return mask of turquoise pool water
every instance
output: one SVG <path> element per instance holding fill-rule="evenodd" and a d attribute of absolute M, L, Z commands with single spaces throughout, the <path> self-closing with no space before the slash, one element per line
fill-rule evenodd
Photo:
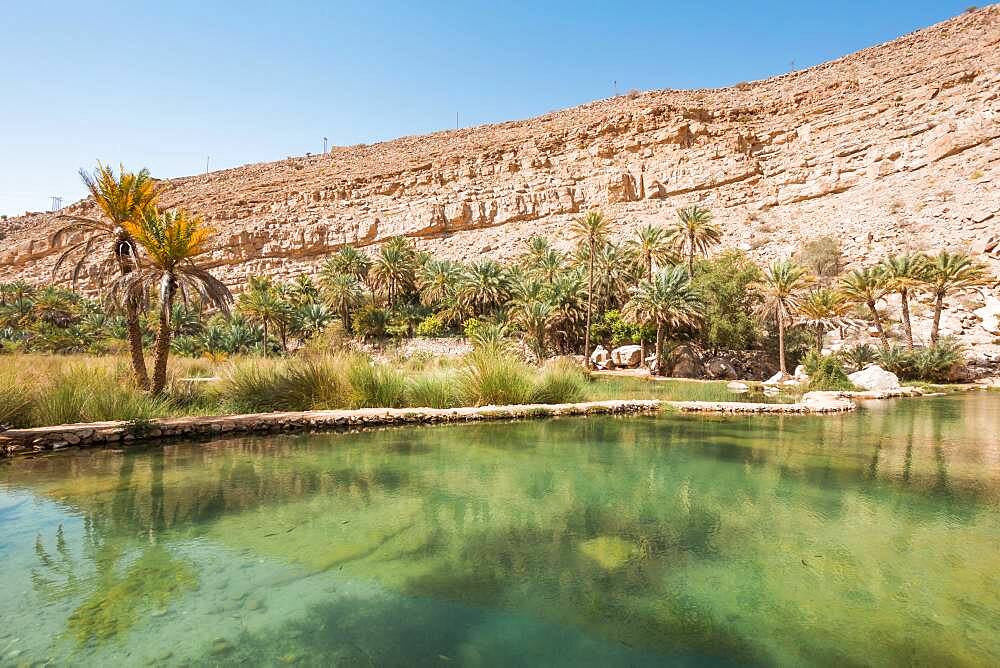
<path fill-rule="evenodd" d="M 340 665 L 377 666 L 646 665 L 1000 665 L 1000 396 L 977 394 L 869 404 L 855 414 L 827 417 L 609 417 L 407 428 L 365 432 L 233 439 L 122 451 L 101 450 L 0 463 L 0 665 Z"/>

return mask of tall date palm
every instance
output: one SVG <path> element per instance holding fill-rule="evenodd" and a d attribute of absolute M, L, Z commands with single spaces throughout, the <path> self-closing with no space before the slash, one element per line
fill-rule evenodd
<path fill-rule="evenodd" d="M 588 274 L 587 308 L 586 313 L 586 327 L 584 335 L 584 355 L 588 368 L 590 364 L 590 335 L 593 305 L 595 265 L 595 258 L 598 246 L 604 243 L 608 233 L 609 223 L 599 211 L 592 211 L 586 215 L 574 220 L 571 229 L 572 234 L 580 246 L 586 248 L 589 269 Z"/>
<path fill-rule="evenodd" d="M 126 232 L 143 248 L 148 259 L 136 269 L 119 277 L 112 286 L 112 291 L 122 299 L 140 302 L 155 288 L 158 296 L 158 327 L 154 348 L 154 369 L 150 388 L 153 394 L 161 393 L 166 383 L 166 373 L 172 332 L 170 316 L 175 297 L 179 293 L 186 302 L 190 296 L 197 296 L 202 304 L 215 306 L 227 314 L 233 299 L 227 287 L 206 270 L 196 265 L 193 258 L 205 251 L 212 232 L 211 228 L 205 226 L 201 217 L 192 215 L 182 210 L 160 212 L 154 207 L 147 207 L 139 218 L 125 223 Z"/>
<path fill-rule="evenodd" d="M 775 319 L 778 328 L 779 360 L 779 368 L 782 375 L 787 374 L 785 351 L 785 332 L 801 302 L 801 291 L 812 281 L 805 268 L 787 259 L 775 262 L 765 271 L 763 280 L 756 286 L 764 298 L 757 310 L 762 319 Z"/>
<path fill-rule="evenodd" d="M 990 285 L 992 280 L 985 266 L 972 260 L 969 256 L 963 253 L 951 253 L 943 250 L 928 261 L 926 272 L 927 289 L 934 298 L 934 309 L 930 339 L 931 346 L 938 344 L 941 316 L 945 305 L 945 301 L 949 294 L 962 293 Z"/>
<path fill-rule="evenodd" d="M 900 299 L 902 320 L 907 347 L 912 351 L 914 347 L 909 302 L 910 296 L 924 288 L 929 277 L 927 257 L 921 254 L 904 254 L 887 257 L 881 264 L 879 268 L 886 278 L 887 284 L 891 290 L 899 294 Z"/>
<path fill-rule="evenodd" d="M 887 280 L 883 272 L 876 268 L 866 267 L 866 268 L 854 270 L 842 278 L 840 282 L 840 290 L 847 298 L 857 303 L 866 305 L 871 315 L 872 320 L 878 332 L 883 347 L 887 348 L 889 344 L 886 332 L 876 305 L 889 291 Z"/>
<path fill-rule="evenodd" d="M 674 242 L 687 258 L 688 270 L 689 275 L 693 276 L 694 266 L 694 258 L 696 254 L 705 255 L 711 246 L 720 242 L 721 238 L 721 232 L 717 226 L 712 223 L 712 212 L 695 205 L 677 210 L 677 220 L 673 227 Z"/>
<path fill-rule="evenodd" d="M 675 266 L 662 270 L 655 274 L 652 280 L 645 280 L 632 290 L 630 298 L 623 310 L 623 315 L 632 322 L 642 325 L 653 323 L 656 327 L 655 366 L 653 370 L 656 375 L 661 375 L 663 367 L 663 344 L 670 328 L 697 323 L 701 318 L 700 314 L 703 304 L 698 293 L 692 286 L 690 277 L 683 267 Z"/>
<path fill-rule="evenodd" d="M 117 175 L 111 166 L 104 166 L 99 161 L 93 174 L 81 169 L 79 175 L 101 214 L 101 219 L 67 214 L 59 217 L 69 223 L 56 230 L 51 239 L 52 246 L 58 245 L 75 233 L 83 236 L 73 240 L 57 259 L 52 272 L 55 278 L 71 259 L 70 281 L 75 285 L 85 266 L 94 260 L 96 255 L 105 255 L 96 264 L 96 276 L 99 283 L 113 271 L 121 277 L 140 268 L 136 240 L 128 230 L 128 224 L 137 222 L 147 209 L 155 205 L 159 192 L 147 169 L 129 173 L 120 165 Z M 124 302 L 128 340 L 133 371 L 139 386 L 148 389 L 149 379 L 144 356 L 142 330 L 140 319 L 142 299 L 137 296 Z"/>

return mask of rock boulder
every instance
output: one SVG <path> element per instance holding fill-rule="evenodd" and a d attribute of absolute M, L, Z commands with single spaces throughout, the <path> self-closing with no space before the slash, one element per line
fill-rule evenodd
<path fill-rule="evenodd" d="M 869 365 L 869 366 L 848 376 L 849 380 L 855 385 L 865 390 L 889 390 L 898 389 L 900 386 L 899 378 L 895 374 L 884 369 L 876 365 Z"/>
<path fill-rule="evenodd" d="M 611 353 L 611 359 L 616 367 L 629 368 L 635 368 L 639 367 L 642 361 L 642 350 L 640 345 L 625 345 L 613 349 Z"/>

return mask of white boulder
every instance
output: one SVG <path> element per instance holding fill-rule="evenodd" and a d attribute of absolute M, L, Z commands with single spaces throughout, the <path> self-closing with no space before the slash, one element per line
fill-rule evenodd
<path fill-rule="evenodd" d="M 731 381 L 726 386 L 729 391 L 735 393 L 740 394 L 748 392 L 751 388 L 745 383 L 737 381 Z"/>
<path fill-rule="evenodd" d="M 893 373 L 886 370 L 876 365 L 871 365 L 859 371 L 850 374 L 848 378 L 853 384 L 865 390 L 893 390 L 901 387 L 898 377 Z"/>
<path fill-rule="evenodd" d="M 777 385 L 788 379 L 787 374 L 780 372 L 780 371 L 768 379 L 764 381 L 763 385 Z"/>
<path fill-rule="evenodd" d="M 590 357 L 591 364 L 598 369 L 606 369 L 609 365 L 610 357 L 606 348 L 599 344 L 594 350 Z"/>

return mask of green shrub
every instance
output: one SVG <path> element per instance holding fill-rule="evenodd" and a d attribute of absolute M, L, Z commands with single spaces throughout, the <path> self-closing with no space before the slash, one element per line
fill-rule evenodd
<path fill-rule="evenodd" d="M 475 339 L 478 331 L 483 324 L 477 317 L 470 317 L 464 321 L 462 326 L 464 335 L 466 338 L 471 340 Z"/>
<path fill-rule="evenodd" d="M 303 408 L 290 408 L 286 410 L 327 410 L 347 407 L 350 394 L 350 384 L 347 377 L 351 364 L 360 364 L 357 358 L 325 356 L 294 361 L 286 367 L 281 375 L 281 389 L 288 406 L 298 406 Z"/>
<path fill-rule="evenodd" d="M 881 347 L 876 354 L 876 361 L 882 368 L 895 374 L 901 378 L 913 377 L 913 361 L 912 354 L 902 346 L 893 344 L 886 347 Z"/>
<path fill-rule="evenodd" d="M 591 340 L 608 342 L 612 348 L 628 344 L 638 344 L 640 340 L 651 341 L 655 340 L 655 327 L 651 325 L 642 326 L 631 323 L 623 318 L 619 310 L 612 309 L 604 313 L 600 319 L 593 323 L 591 330 Z"/>
<path fill-rule="evenodd" d="M 762 280 L 762 272 L 744 252 L 731 249 L 711 259 L 699 261 L 692 283 L 704 302 L 701 325 L 696 335 L 698 340 L 708 349 L 747 349 L 757 346 L 762 336 L 761 325 L 753 314 L 761 299 L 759 293 L 750 286 Z"/>
<path fill-rule="evenodd" d="M 461 403 L 457 387 L 455 373 L 438 372 L 429 374 L 417 376 L 408 380 L 406 384 L 406 405 L 412 407 L 449 408 L 457 406 Z"/>
<path fill-rule="evenodd" d="M 860 370 L 873 363 L 877 360 L 878 353 L 874 347 L 868 344 L 859 344 L 841 352 L 841 356 L 848 366 L 855 370 Z"/>
<path fill-rule="evenodd" d="M 439 314 L 433 314 L 419 323 L 416 328 L 416 335 L 423 337 L 437 337 L 444 336 L 448 331 L 448 327 L 444 321 L 443 317 Z"/>
<path fill-rule="evenodd" d="M 819 277 L 834 277 L 840 274 L 842 262 L 842 252 L 840 240 L 830 236 L 824 236 L 806 242 L 799 252 L 795 254 L 795 260 L 800 264 L 808 268 Z"/>
<path fill-rule="evenodd" d="M 469 337 L 470 342 L 474 348 L 493 348 L 499 350 L 509 351 L 511 347 L 512 343 L 510 336 L 510 332 L 506 324 L 500 323 L 481 322 Z"/>
<path fill-rule="evenodd" d="M 584 396 L 587 379 L 583 369 L 571 359 L 565 358 L 558 358 L 544 368 L 537 379 L 532 390 L 530 402 L 548 404 L 580 402 Z"/>
<path fill-rule="evenodd" d="M 367 363 L 367 359 L 345 356 L 313 357 L 286 363 L 270 364 L 259 361 L 245 362 L 231 366 L 225 375 L 219 391 L 225 404 L 232 410 L 239 412 L 297 411 L 342 408 L 349 404 L 351 388 L 348 378 L 350 367 Z"/>
<path fill-rule="evenodd" d="M 110 369 L 78 364 L 61 369 L 37 393 L 33 403 L 31 422 L 36 425 L 52 425 L 93 421 L 146 419 L 171 414 L 171 403 L 165 398 L 151 396 L 133 385 Z"/>
<path fill-rule="evenodd" d="M 911 357 L 911 365 L 915 379 L 933 382 L 946 382 L 952 380 L 954 372 L 964 362 L 964 349 L 959 343 L 952 339 L 943 339 L 934 346 L 914 352 Z"/>
<path fill-rule="evenodd" d="M 799 362 L 803 367 L 806 374 L 811 376 L 819 368 L 820 362 L 824 359 L 821 353 L 820 353 L 814 349 L 811 349 L 803 355 Z"/>
<path fill-rule="evenodd" d="M 460 378 L 460 392 L 465 405 L 505 405 L 526 403 L 530 400 L 533 388 L 530 372 L 524 363 L 498 346 L 485 346 L 478 349 L 466 357 L 466 366 Z"/>
<path fill-rule="evenodd" d="M 15 427 L 28 427 L 31 423 L 31 406 L 32 400 L 31 395 L 24 382 L 12 375 L 0 376 L 0 425 L 7 425 Z"/>
<path fill-rule="evenodd" d="M 356 334 L 367 340 L 379 340 L 385 338 L 391 321 L 391 317 L 389 312 L 374 305 L 368 304 L 357 311 L 354 317 L 353 324 L 354 330 Z"/>
<path fill-rule="evenodd" d="M 399 407 L 404 404 L 406 385 L 404 378 L 397 370 L 384 364 L 376 363 L 366 359 L 350 365 L 349 376 L 351 391 L 351 406 L 355 408 L 392 407 Z"/>
<path fill-rule="evenodd" d="M 855 390 L 856 388 L 849 380 L 841 363 L 837 356 L 830 355 L 821 358 L 815 362 L 815 369 L 810 373 L 809 390 Z"/>
<path fill-rule="evenodd" d="M 280 374 L 275 366 L 254 361 L 245 361 L 230 366 L 223 375 L 223 380 L 219 390 L 225 404 L 229 410 L 239 413 L 273 412 L 279 410 L 289 410 L 284 402 L 280 387 Z"/>

